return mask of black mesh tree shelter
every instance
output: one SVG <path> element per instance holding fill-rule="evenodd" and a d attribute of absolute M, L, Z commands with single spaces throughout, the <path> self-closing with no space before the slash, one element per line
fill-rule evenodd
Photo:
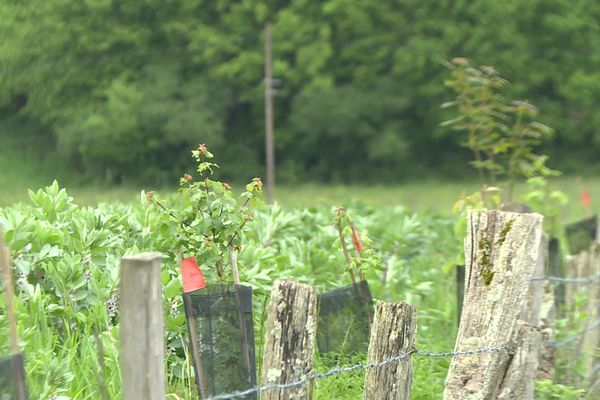
<path fill-rule="evenodd" d="M 317 334 L 318 349 L 322 353 L 334 353 L 342 355 L 349 355 L 367 351 L 370 335 L 370 323 L 373 317 L 372 296 L 367 282 L 363 280 L 354 284 L 320 294 L 318 298 L 319 306 L 319 316 Z"/>
<path fill-rule="evenodd" d="M 20 354 L 15 354 L 9 357 L 0 359 L 0 400 L 25 400 L 28 398 L 26 389 L 23 356 Z"/>
<path fill-rule="evenodd" d="M 204 399 L 215 395 L 248 389 L 256 386 L 255 346 L 254 341 L 252 311 L 252 287 L 237 285 L 207 285 L 206 287 L 183 295 L 186 314 L 190 335 L 190 348 L 192 352 L 197 385 L 200 399 Z M 248 399 L 257 399 L 255 393 L 239 398 Z"/>
<path fill-rule="evenodd" d="M 569 246 L 570 254 L 577 254 L 588 249 L 592 242 L 598 239 L 597 237 L 598 227 L 598 217 L 594 216 L 575 223 L 570 224 L 565 227 L 567 238 Z"/>

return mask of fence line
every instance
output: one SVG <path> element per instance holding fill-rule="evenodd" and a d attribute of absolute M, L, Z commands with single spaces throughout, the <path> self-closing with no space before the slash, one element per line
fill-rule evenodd
<path fill-rule="evenodd" d="M 289 389 L 304 385 L 313 380 L 320 380 L 341 374 L 380 368 L 390 364 L 402 361 L 407 359 L 413 355 L 418 356 L 427 357 L 452 358 L 464 356 L 472 356 L 480 354 L 493 353 L 501 353 L 514 354 L 515 349 L 509 346 L 502 346 L 498 347 L 490 347 L 468 350 L 445 352 L 436 352 L 414 348 L 411 351 L 394 356 L 377 363 L 359 364 L 355 364 L 345 367 L 336 367 L 325 372 L 312 372 L 293 382 L 287 383 L 279 383 L 260 385 L 241 391 L 235 391 L 209 397 L 207 400 L 219 400 L 240 398 L 255 393 L 260 393 L 271 390 L 282 390 Z M 530 278 L 531 281 L 547 281 L 559 284 L 590 285 L 600 280 L 600 272 L 591 276 L 579 278 L 564 278 L 557 276 L 535 276 Z M 591 331 L 600 327 L 600 318 L 577 333 L 559 342 L 553 341 L 546 341 L 546 344 L 556 349 L 562 348 L 576 340 L 581 338 L 585 333 Z M 600 363 L 593 367 L 590 373 L 592 375 L 600 371 Z"/>
<path fill-rule="evenodd" d="M 243 391 L 236 391 L 228 393 L 211 396 L 206 400 L 219 400 L 232 399 L 249 395 L 250 394 L 276 389 L 280 390 L 287 389 L 303 385 L 312 380 L 319 380 L 346 373 L 383 367 L 389 364 L 402 361 L 413 355 L 425 357 L 434 357 L 441 358 L 467 356 L 490 353 L 503 353 L 514 354 L 514 349 L 509 346 L 501 346 L 497 347 L 490 347 L 467 350 L 448 352 L 436 352 L 424 350 L 422 351 L 415 348 L 408 352 L 400 354 L 377 363 L 363 364 L 356 364 L 345 367 L 337 367 L 325 372 L 314 372 L 306 375 L 297 381 L 284 384 L 270 384 L 261 386 L 257 386 Z"/>
<path fill-rule="evenodd" d="M 345 367 L 337 367 L 325 372 L 315 372 L 306 375 L 297 381 L 284 384 L 271 384 L 258 386 L 242 391 L 236 391 L 228 393 L 211 396 L 206 400 L 218 400 L 233 399 L 249 395 L 250 394 L 276 389 L 280 390 L 287 389 L 303 385 L 312 380 L 319 380 L 346 373 L 383 367 L 389 364 L 401 361 L 406 359 L 413 354 L 417 356 L 440 358 L 467 356 L 489 353 L 501 353 L 514 354 L 514 349 L 509 346 L 500 346 L 498 347 L 490 347 L 467 350 L 447 352 L 436 352 L 425 350 L 420 350 L 415 348 L 409 352 L 400 354 L 377 363 L 363 364 L 356 364 Z M 559 342 L 551 341 L 545 342 L 555 349 L 559 349 L 580 338 L 586 333 L 600 327 L 600 317 L 598 319 L 578 333 Z M 600 363 L 592 369 L 590 376 L 600 371 Z"/>
<path fill-rule="evenodd" d="M 580 278 L 564 278 L 556 276 L 540 276 L 532 277 L 530 281 L 550 281 L 558 283 L 569 284 L 575 284 L 586 285 L 594 283 L 600 280 L 600 272 L 596 274 L 588 277 Z"/>
<path fill-rule="evenodd" d="M 545 343 L 556 349 L 559 349 L 576 340 L 582 337 L 585 333 L 593 330 L 600 327 L 600 318 L 598 318 L 590 325 L 581 330 L 580 332 L 574 335 L 560 341 L 561 342 L 549 341 Z"/>

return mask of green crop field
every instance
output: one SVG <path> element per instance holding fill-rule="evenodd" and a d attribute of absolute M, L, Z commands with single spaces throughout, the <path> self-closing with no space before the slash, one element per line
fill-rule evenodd
<path fill-rule="evenodd" d="M 176 188 L 135 185 L 101 185 L 83 181 L 51 157 L 42 160 L 29 157 L 26 153 L 5 148 L 0 150 L 0 221 L 13 256 L 17 289 L 17 311 L 22 348 L 25 357 L 28 383 L 32 398 L 51 399 L 97 399 L 101 385 L 106 385 L 111 398 L 119 398 L 122 389 L 118 362 L 118 318 L 110 306 L 116 299 L 119 258 L 124 255 L 153 250 L 172 255 L 164 261 L 163 286 L 166 318 L 168 399 L 190 399 L 195 394 L 181 299 L 181 283 L 173 249 L 177 244 L 158 233 L 159 219 L 140 191 L 152 189 L 159 198 L 172 199 Z M 260 362 L 264 316 L 262 312 L 271 283 L 278 278 L 289 278 L 314 285 L 321 292 L 350 283 L 332 223 L 336 206 L 345 206 L 361 232 L 368 236 L 381 264 L 365 273 L 375 298 L 389 301 L 403 300 L 417 306 L 418 329 L 416 346 L 423 350 L 448 351 L 453 349 L 456 331 L 455 265 L 461 252 L 461 237 L 456 232 L 459 215 L 452 212 L 452 207 L 463 193 L 469 194 L 479 189 L 477 181 L 450 181 L 431 180 L 389 185 L 357 185 L 321 184 L 281 185 L 276 188 L 276 206 L 258 209 L 252 230 L 245 237 L 239 258 L 242 280 L 254 288 L 254 321 L 256 332 L 256 351 Z M 415 356 L 412 394 L 414 399 L 439 399 L 450 359 Z M 560 221 L 567 222 L 584 217 L 589 211 L 580 204 L 579 195 L 584 188 L 590 192 L 593 210 L 600 195 L 600 178 L 557 177 L 551 180 L 550 188 L 563 190 L 571 199 L 560 211 Z M 364 372 L 351 372 L 315 382 L 314 398 L 356 399 L 362 394 Z M 562 376 L 574 376 L 559 364 L 557 382 L 542 381 L 537 384 L 537 399 L 577 398 L 578 389 L 560 384 Z M 568 337 L 580 328 L 582 315 L 572 320 L 562 318 L 557 339 Z M 0 316 L 0 352 L 8 353 L 5 314 Z M 349 358 L 339 357 L 337 366 L 365 362 L 365 353 Z M 69 183 L 68 194 L 56 185 L 37 191 L 51 183 L 54 175 Z M 316 370 L 325 372 L 332 364 L 317 355 Z M 527 189 L 522 182 L 516 187 L 517 200 Z M 99 358 L 97 340 L 103 341 L 104 358 Z M 568 357 L 569 347 L 559 352 L 559 357 Z M 239 194 L 243 185 L 233 185 L 234 194 Z"/>
<path fill-rule="evenodd" d="M 105 383 L 112 399 L 121 396 L 121 383 L 118 363 L 118 319 L 108 305 L 116 295 L 119 258 L 123 255 L 152 250 L 173 254 L 174 242 L 160 233 L 156 211 L 139 197 L 138 188 L 106 192 L 83 187 L 73 191 L 88 195 L 82 203 L 104 202 L 98 206 L 83 207 L 54 185 L 31 195 L 32 199 L 0 208 L 0 222 L 13 255 L 17 284 L 17 310 L 23 352 L 25 356 L 29 387 L 33 398 L 54 399 L 97 399 L 100 385 Z M 275 278 L 291 278 L 313 285 L 323 292 L 351 282 L 344 270 L 344 261 L 336 241 L 333 204 L 346 204 L 357 226 L 370 240 L 381 261 L 379 266 L 366 272 L 374 297 L 383 300 L 404 300 L 416 306 L 418 311 L 417 348 L 436 351 L 452 351 L 456 329 L 456 309 L 454 265 L 461 251 L 461 240 L 455 233 L 456 219 L 449 211 L 461 184 L 420 183 L 414 185 L 378 188 L 309 186 L 280 189 L 282 206 L 260 209 L 239 255 L 242 281 L 254 287 L 255 330 L 261 333 L 264 320 L 260 309 Z M 182 319 L 181 286 L 176 260 L 170 256 L 165 262 L 163 277 L 166 319 L 168 390 L 172 399 L 194 397 L 185 323 Z M 450 359 L 416 357 L 412 397 L 418 399 L 436 399 L 440 397 Z M 355 399 L 361 394 L 364 374 L 357 371 L 316 382 L 315 398 L 330 398 L 332 392 L 340 399 Z M 552 399 L 556 393 L 571 395 L 577 391 L 572 387 L 541 382 L 538 388 L 539 399 Z M 8 353 L 6 315 L 0 315 L 0 351 Z M 561 320 L 560 325 L 569 328 L 558 333 L 565 338 L 580 326 L 581 321 Z M 102 339 L 105 358 L 98 359 L 96 336 Z M 569 215 L 573 217 L 583 213 L 575 200 Z M 365 362 L 364 353 L 341 363 Z M 262 351 L 262 336 L 257 333 L 256 344 L 259 357 Z M 324 371 L 330 365 L 317 359 L 317 369 Z M 98 380 L 103 368 L 106 382 Z M 405 203 L 420 211 L 413 212 Z M 124 202 L 107 201 L 116 198 Z"/>

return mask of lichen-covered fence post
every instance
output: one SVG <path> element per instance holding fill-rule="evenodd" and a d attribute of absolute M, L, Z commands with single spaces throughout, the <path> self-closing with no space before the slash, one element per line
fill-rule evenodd
<path fill-rule="evenodd" d="M 276 280 L 271 294 L 266 326 L 264 352 L 262 371 L 262 385 L 283 384 L 300 381 L 312 373 L 317 323 L 317 294 L 315 288 L 289 280 Z M 271 389 L 262 391 L 261 400 L 306 399 L 312 399 L 312 380 L 308 379 L 305 383 L 287 389 Z"/>
<path fill-rule="evenodd" d="M 452 359 L 445 385 L 444 396 L 445 400 L 473 399 L 518 398 L 524 400 L 533 399 L 533 371 L 525 371 L 523 367 L 530 367 L 527 359 L 533 359 L 537 365 L 537 354 L 535 350 L 541 340 L 541 334 L 536 327 L 518 320 L 522 306 L 526 301 L 532 275 L 539 257 L 543 217 L 538 214 L 522 214 L 498 211 L 471 211 L 468 216 L 468 231 L 465 240 L 465 257 L 466 263 L 464 304 L 455 349 L 459 351 L 480 348 L 492 348 L 501 349 L 508 346 L 515 349 L 513 356 L 507 351 L 486 352 L 468 357 L 456 357 Z M 515 365 L 522 364 L 521 368 L 510 368 L 511 363 Z"/>
<path fill-rule="evenodd" d="M 126 257 L 121 260 L 120 281 L 120 350 L 119 354 L 123 385 L 123 400 L 165 400 L 164 335 L 163 310 L 161 284 L 161 263 L 162 255 L 158 253 L 144 253 L 134 256 Z"/>
<path fill-rule="evenodd" d="M 364 400 L 409 400 L 412 376 L 412 362 L 411 355 L 414 349 L 414 345 L 416 326 L 416 309 L 411 305 L 404 302 L 386 303 L 379 301 L 376 307 L 371 333 L 368 354 L 368 364 L 380 363 L 396 356 L 407 355 L 402 359 L 377 368 L 368 369 L 365 376 Z"/>

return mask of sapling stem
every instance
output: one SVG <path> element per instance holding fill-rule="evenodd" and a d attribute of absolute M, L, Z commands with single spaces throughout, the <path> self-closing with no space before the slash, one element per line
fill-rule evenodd
<path fill-rule="evenodd" d="M 229 245 L 228 248 L 229 255 L 236 296 L 238 311 L 238 316 L 241 332 L 242 330 L 242 352 L 247 369 L 249 372 L 251 368 L 249 354 L 249 341 L 245 323 L 242 312 L 242 301 L 240 293 L 240 280 L 237 262 L 237 251 L 233 246 Z"/>
<path fill-rule="evenodd" d="M 341 221 L 341 218 L 338 218 L 337 225 L 340 241 L 344 256 L 346 263 L 348 266 L 348 271 L 350 275 L 353 285 L 357 284 L 356 283 L 355 275 L 353 269 L 352 271 L 350 256 L 346 245 L 345 240 L 343 233 L 343 229 Z M 341 215 L 341 212 L 338 214 Z"/>
<path fill-rule="evenodd" d="M 208 398 L 209 394 L 207 390 L 207 380 L 204 371 L 204 366 L 202 354 L 200 347 L 200 335 L 199 337 L 195 318 L 194 317 L 190 298 L 184 295 L 184 306 L 186 310 L 186 313 L 189 330 L 191 351 L 198 367 L 197 369 L 200 397 L 202 399 Z"/>
<path fill-rule="evenodd" d="M 358 232 L 356 228 L 352 219 L 348 216 L 347 215 L 348 222 L 354 235 L 355 234 L 358 238 Z M 358 261 L 356 262 L 360 262 L 361 251 L 358 248 L 354 247 L 354 251 L 355 257 Z M 365 280 L 365 275 L 363 271 L 359 269 L 359 276 L 361 280 Z"/>
<path fill-rule="evenodd" d="M 237 253 L 235 249 L 234 249 L 232 245 L 228 245 L 228 250 L 231 267 L 234 285 L 240 285 L 240 281 L 238 268 L 237 261 Z"/>

